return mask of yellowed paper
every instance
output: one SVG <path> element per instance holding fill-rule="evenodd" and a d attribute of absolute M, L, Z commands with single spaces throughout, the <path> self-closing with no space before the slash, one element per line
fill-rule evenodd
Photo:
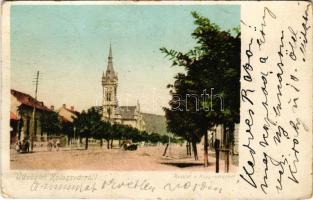
<path fill-rule="evenodd" d="M 223 199 L 227 198 L 258 199 L 274 198 L 285 199 L 303 199 L 312 197 L 312 12 L 312 4 L 306 1 L 292 2 L 231 2 L 189 1 L 131 2 L 127 1 L 89 2 L 24 2 L 5 2 L 2 7 L 1 124 L 1 195 L 6 198 L 102 198 L 115 199 L 119 198 L 134 199 Z M 157 53 L 160 49 L 152 49 L 153 45 L 159 47 L 180 48 L 185 52 L 196 45 L 194 42 L 178 40 L 185 36 L 189 39 L 194 27 L 189 10 L 194 10 L 218 25 L 224 30 L 233 24 L 222 21 L 231 19 L 232 11 L 240 13 L 238 20 L 232 23 L 239 24 L 241 45 L 240 78 L 240 121 L 236 126 L 232 150 L 220 147 L 219 173 L 216 173 L 214 143 L 209 143 L 209 167 L 203 166 L 204 139 L 202 135 L 198 147 L 199 160 L 194 161 L 193 157 L 185 157 L 186 142 L 181 145 L 174 143 L 175 133 L 163 144 L 146 144 L 140 143 L 136 151 L 128 151 L 118 147 L 118 140 L 113 141 L 116 149 L 107 150 L 105 141 L 102 148 L 96 139 L 90 142 L 88 150 L 82 145 L 77 148 L 78 140 L 59 148 L 56 139 L 51 139 L 51 149 L 47 148 L 49 139 L 37 142 L 33 153 L 17 153 L 10 137 L 12 117 L 14 106 L 19 101 L 12 97 L 12 89 L 33 92 L 34 85 L 28 86 L 32 79 L 26 66 L 40 64 L 45 86 L 39 87 L 43 95 L 37 97 L 44 102 L 43 106 L 53 105 L 70 99 L 78 105 L 83 105 L 88 96 L 92 99 L 86 105 L 107 108 L 103 102 L 113 102 L 114 91 L 110 96 L 104 90 L 109 87 L 104 78 L 109 68 L 112 57 L 114 69 L 117 73 L 117 99 L 119 105 L 134 105 L 138 110 L 138 116 L 144 118 L 143 112 L 164 117 L 163 105 L 168 106 L 169 97 L 165 79 L 173 81 L 177 71 L 160 72 L 156 70 L 158 62 L 170 69 L 171 63 Z M 209 141 L 226 140 L 224 136 L 215 134 L 223 129 L 217 125 L 215 132 L 208 131 Z M 175 21 L 186 25 L 170 24 L 173 18 L 185 17 L 191 21 Z M 86 39 L 88 34 L 98 34 L 103 30 L 103 38 L 99 40 L 92 38 Z M 142 120 L 145 125 L 136 125 L 137 130 L 146 130 L 150 122 Z M 56 37 L 58 42 L 47 41 L 39 37 L 42 33 L 53 41 Z M 132 21 L 132 16 L 147 16 L 141 21 Z M 21 15 L 35 20 L 26 22 L 17 16 Z M 231 152 L 229 169 L 227 169 L 227 151 Z M 111 17 L 112 21 L 101 21 L 103 15 Z M 110 119 L 111 111 L 105 110 L 104 116 Z M 162 156 L 167 143 L 170 144 L 167 154 Z M 190 32 L 183 32 L 185 26 L 190 23 Z M 79 55 L 75 57 L 66 52 L 75 51 Z M 73 29 L 77 38 L 68 37 Z M 86 87 L 78 82 L 98 85 Z M 159 30 L 151 31 L 156 24 L 160 26 Z M 92 74 L 96 74 L 97 79 L 92 83 Z M 206 88 L 212 93 L 219 88 Z M 215 17 L 208 17 L 210 8 Z M 79 56 L 83 52 L 90 52 L 84 57 Z M 128 120 L 120 116 L 120 121 L 113 124 Z M 71 90 L 71 94 L 58 92 Z M 68 117 L 57 112 L 62 119 Z M 14 23 L 22 23 L 24 29 Z M 63 63 L 62 66 L 52 66 L 57 63 Z M 131 25 L 122 25 L 128 20 Z M 28 52 L 31 46 L 35 52 Z M 87 21 L 93 15 L 95 19 Z M 42 27 L 41 31 L 33 27 Z M 146 69 L 142 66 L 153 66 Z M 42 18 L 37 14 L 42 12 Z M 103 60 L 96 60 L 102 56 Z M 70 64 L 74 68 L 67 68 Z M 100 67 L 96 68 L 97 61 Z M 88 65 L 94 63 L 95 67 Z M 237 164 L 234 158 L 238 158 Z"/>

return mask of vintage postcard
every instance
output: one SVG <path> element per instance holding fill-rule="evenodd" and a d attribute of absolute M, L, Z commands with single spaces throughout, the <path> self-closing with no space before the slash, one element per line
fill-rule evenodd
<path fill-rule="evenodd" d="M 281 199 L 304 199 L 312 197 L 312 40 L 312 4 L 307 1 L 279 2 L 256 2 L 164 1 L 57 1 L 15 1 L 2 3 L 1 34 L 1 194 L 3 198 L 82 198 L 127 199 L 256 199 L 276 198 Z"/>

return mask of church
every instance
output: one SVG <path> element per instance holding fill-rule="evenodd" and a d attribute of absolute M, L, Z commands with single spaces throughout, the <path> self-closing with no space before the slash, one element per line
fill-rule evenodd
<path fill-rule="evenodd" d="M 113 66 L 113 62 L 112 49 L 110 44 L 107 68 L 105 73 L 103 71 L 102 80 L 103 93 L 102 110 L 103 120 L 107 121 L 111 123 L 117 123 L 130 126 L 138 129 L 142 131 L 145 130 L 145 123 L 143 119 L 143 116 L 140 110 L 140 105 L 138 100 L 137 105 L 131 106 L 119 106 L 117 96 L 118 78 L 117 74 L 114 70 Z"/>

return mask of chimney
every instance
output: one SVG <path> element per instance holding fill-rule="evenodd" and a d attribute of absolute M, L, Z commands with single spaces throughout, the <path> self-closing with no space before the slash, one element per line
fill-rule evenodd
<path fill-rule="evenodd" d="M 53 112 L 54 110 L 54 105 L 51 105 L 50 108 Z"/>
<path fill-rule="evenodd" d="M 66 108 L 66 104 L 63 104 L 63 108 Z"/>
<path fill-rule="evenodd" d="M 70 109 L 72 111 L 74 111 L 74 106 L 71 106 Z"/>

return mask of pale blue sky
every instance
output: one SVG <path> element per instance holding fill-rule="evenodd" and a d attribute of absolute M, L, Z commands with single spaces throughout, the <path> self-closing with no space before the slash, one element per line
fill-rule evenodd
<path fill-rule="evenodd" d="M 34 87 L 32 80 L 35 75 L 36 70 L 40 70 L 42 77 L 40 81 L 38 97 L 48 106 L 53 105 L 57 108 L 63 104 L 72 105 L 79 110 L 85 109 L 91 106 L 101 104 L 102 98 L 101 76 L 107 65 L 107 59 L 110 41 L 112 44 L 114 69 L 119 75 L 118 97 L 120 105 L 135 105 L 138 98 L 140 100 L 142 111 L 159 114 L 163 114 L 162 107 L 167 105 L 170 97 L 166 85 L 173 82 L 173 77 L 180 69 L 176 67 L 171 67 L 170 63 L 159 50 L 160 46 L 181 51 L 187 51 L 195 45 L 195 41 L 191 38 L 191 34 L 195 27 L 190 13 L 195 10 L 217 24 L 224 30 L 239 26 L 240 14 L 240 7 L 222 5 L 216 6 L 210 5 L 192 6 L 188 5 L 180 6 L 132 5 L 115 6 L 103 5 L 99 6 L 75 5 L 36 6 L 14 5 L 11 9 L 11 66 L 12 88 L 34 95 Z"/>

